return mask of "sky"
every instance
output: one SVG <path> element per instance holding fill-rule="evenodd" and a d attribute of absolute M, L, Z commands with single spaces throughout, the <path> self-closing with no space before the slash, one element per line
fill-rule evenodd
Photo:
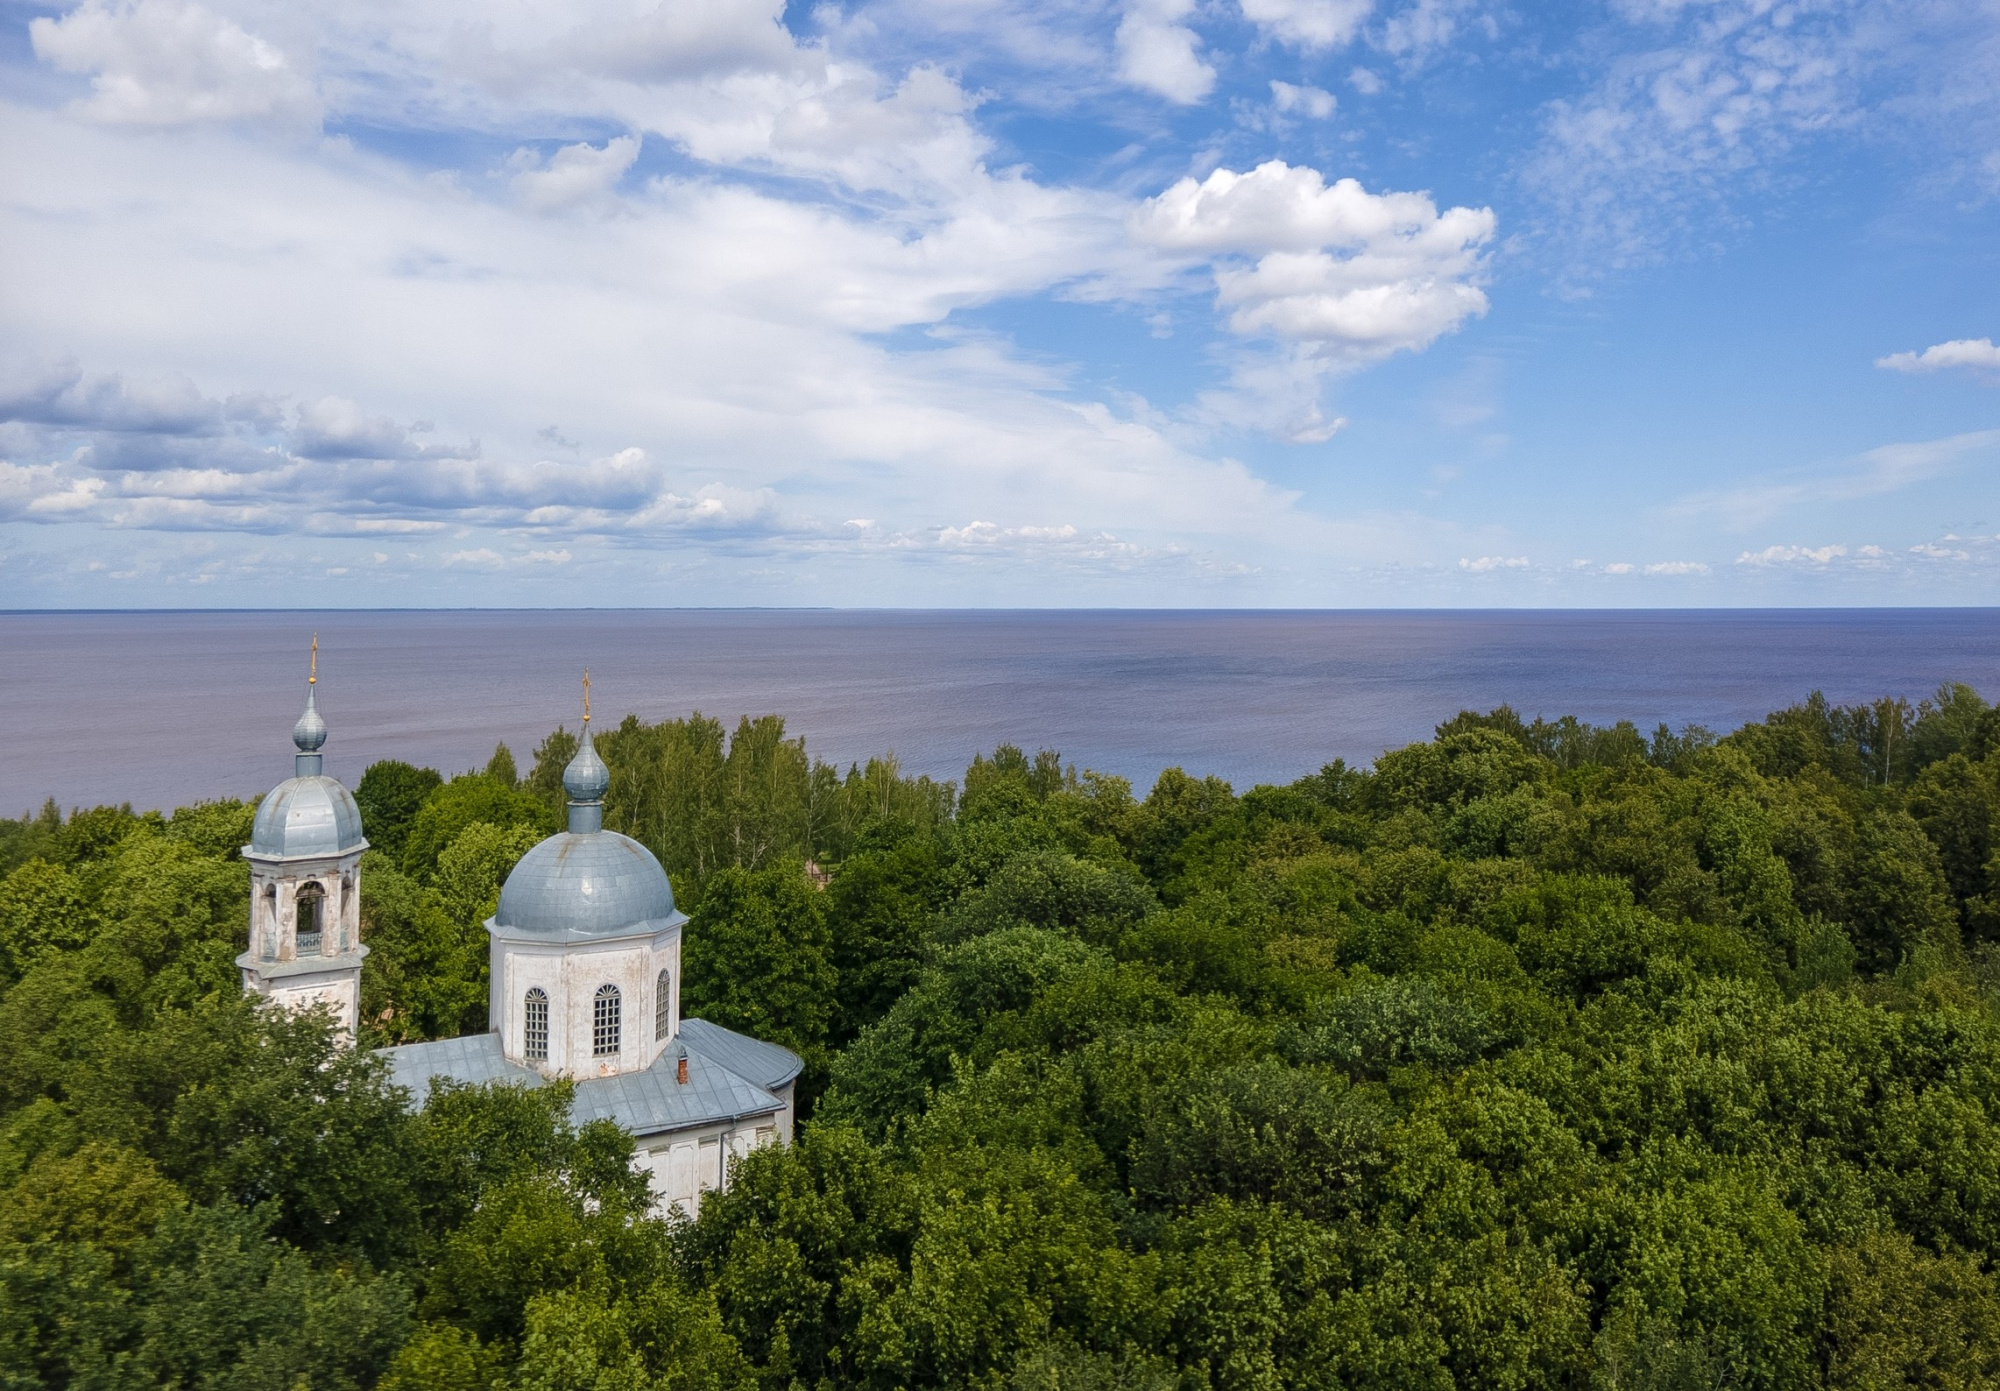
<path fill-rule="evenodd" d="M 1326 607 L 2000 604 L 2000 0 L 869 0 L 819 5 L 768 0 L 95 0 L 0 4 L 0 607 L 654 605 Z"/>

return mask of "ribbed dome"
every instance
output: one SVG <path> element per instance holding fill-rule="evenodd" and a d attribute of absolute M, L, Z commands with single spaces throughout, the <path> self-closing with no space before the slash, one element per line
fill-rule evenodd
<path fill-rule="evenodd" d="M 669 877 L 651 852 L 634 840 L 614 832 L 598 831 L 584 834 L 562 833 L 546 838 L 519 861 L 504 883 L 493 924 L 502 929 L 560 940 L 622 935 L 644 924 L 676 917 Z"/>
<path fill-rule="evenodd" d="M 334 778 L 320 775 L 294 777 L 280 784 L 260 802 L 254 822 L 250 851 L 260 855 L 287 857 L 341 855 L 364 844 L 361 815 L 352 794 Z"/>

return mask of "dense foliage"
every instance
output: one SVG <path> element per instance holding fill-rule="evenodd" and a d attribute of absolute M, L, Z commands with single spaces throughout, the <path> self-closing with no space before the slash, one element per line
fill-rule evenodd
<path fill-rule="evenodd" d="M 247 804 L 203 804 L 164 818 L 109 807 L 0 825 L 0 1387 L 879 1388 L 975 1385 L 1010 1391 L 1303 1391 L 1307 1388 L 1983 1387 L 2000 1373 L 2000 712 L 1960 685 L 1922 704 L 1834 708 L 1818 697 L 1726 737 L 1462 714 L 1427 743 L 1246 794 L 1172 768 L 1139 800 L 1125 783 L 1003 746 L 955 786 L 902 777 L 890 759 L 839 776 L 771 720 L 627 722 L 599 740 L 614 775 L 606 818 L 659 852 L 688 911 L 686 1009 L 787 1044 L 807 1057 L 807 1120 L 794 1147 L 751 1154 L 693 1223 L 654 1217 L 615 1127 L 568 1125 L 563 1089 L 441 1088 L 411 1111 L 372 1053 L 339 1048 L 322 1019 L 257 1010 L 240 998 L 232 962 L 247 920 Z M 556 824 L 571 735 L 557 731 L 522 778 L 507 752 L 460 778 L 378 763 L 357 789 L 375 846 L 364 865 L 366 1043 L 444 1036 L 485 1027 L 485 918 L 512 863 Z"/>

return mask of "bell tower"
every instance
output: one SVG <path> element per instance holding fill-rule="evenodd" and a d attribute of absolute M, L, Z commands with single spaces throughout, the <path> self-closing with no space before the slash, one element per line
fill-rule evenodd
<path fill-rule="evenodd" d="M 329 731 L 316 706 L 316 636 L 305 710 L 294 728 L 295 775 L 279 784 L 259 803 L 251 842 L 241 853 L 251 867 L 252 895 L 248 949 L 237 958 L 246 991 L 295 1010 L 324 1004 L 350 1040 L 358 1023 L 361 967 L 368 950 L 359 940 L 359 863 L 366 846 L 358 805 L 345 786 L 323 773 L 321 751 Z"/>

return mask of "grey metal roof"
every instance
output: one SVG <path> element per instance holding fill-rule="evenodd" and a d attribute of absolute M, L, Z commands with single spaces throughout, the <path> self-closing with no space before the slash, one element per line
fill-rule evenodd
<path fill-rule="evenodd" d="M 578 1082 L 571 1118 L 578 1124 L 597 1119 L 610 1119 L 629 1132 L 640 1136 L 775 1113 L 782 1106 L 780 1099 L 689 1047 L 689 1080 L 685 1085 L 677 1081 L 677 1053 L 669 1046 L 651 1068 L 641 1072 Z"/>
<path fill-rule="evenodd" d="M 341 855 L 365 846 L 359 809 L 351 793 L 338 781 L 325 775 L 296 776 L 279 784 L 258 806 L 249 853 L 263 856 L 293 858 Z"/>
<path fill-rule="evenodd" d="M 767 1090 L 775 1091 L 797 1078 L 803 1066 L 800 1056 L 781 1046 L 756 1039 L 701 1019 L 687 1018 L 682 1021 L 679 1037 L 691 1052 L 713 1060 L 732 1072 Z"/>
<path fill-rule="evenodd" d="M 668 876 L 650 851 L 626 835 L 599 830 L 589 834 L 559 833 L 534 846 L 516 865 L 505 882 L 492 924 L 508 936 L 570 942 L 630 934 L 638 925 L 678 920 Z"/>
<path fill-rule="evenodd" d="M 392 1083 L 410 1090 L 413 1109 L 420 1108 L 428 1097 L 430 1081 L 436 1076 L 474 1085 L 497 1081 L 513 1082 L 530 1087 L 541 1087 L 545 1080 L 535 1070 L 508 1062 L 503 1055 L 500 1037 L 494 1032 L 385 1048 L 378 1052 L 390 1062 Z"/>
<path fill-rule="evenodd" d="M 570 1115 L 576 1124 L 608 1118 L 633 1135 L 641 1136 L 773 1114 L 785 1104 L 771 1089 L 736 1072 L 726 1059 L 751 1060 L 765 1076 L 778 1074 L 782 1060 L 789 1060 L 788 1082 L 803 1065 L 794 1053 L 703 1021 L 684 1020 L 680 1039 L 689 1059 L 689 1081 L 684 1085 L 677 1080 L 678 1050 L 670 1045 L 647 1071 L 578 1081 Z M 488 1033 L 379 1050 L 390 1061 L 392 1082 L 410 1090 L 413 1110 L 424 1103 L 432 1077 L 443 1076 L 465 1083 L 512 1082 L 531 1087 L 545 1085 L 539 1072 L 506 1061 L 498 1033 Z"/>

